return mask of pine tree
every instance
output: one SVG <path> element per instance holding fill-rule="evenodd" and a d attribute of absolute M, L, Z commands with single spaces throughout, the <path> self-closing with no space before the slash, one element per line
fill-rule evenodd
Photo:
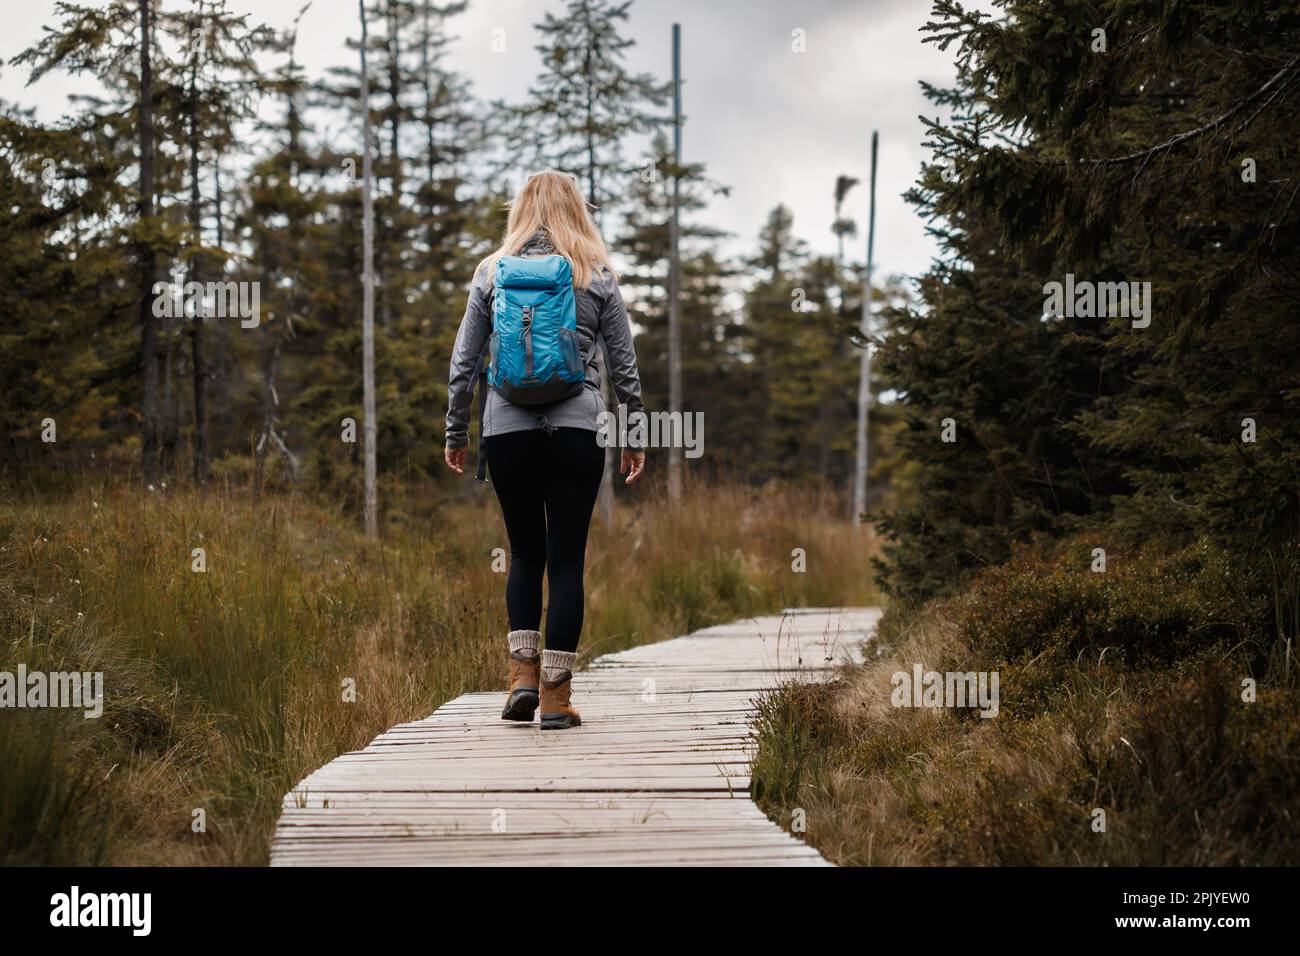
<path fill-rule="evenodd" d="M 131 293 L 114 280 L 131 268 L 118 243 L 101 241 L 96 210 L 119 169 L 116 145 L 95 125 L 42 130 L 28 114 L 0 107 L 0 313 L 5 316 L 0 338 L 0 462 L 25 466 L 47 466 L 55 454 L 64 471 L 73 458 L 84 464 L 113 446 L 116 431 L 129 425 L 121 410 L 127 381 L 124 366 L 133 364 L 126 317 L 134 311 Z M 53 433 L 47 436 L 47 420 L 53 420 Z"/>
<path fill-rule="evenodd" d="M 125 150 L 124 127 L 129 129 L 137 148 L 134 163 L 119 151 L 113 175 L 100 177 L 94 183 L 104 191 L 92 200 L 104 219 L 118 218 L 120 234 L 132 243 L 135 262 L 135 313 L 140 329 L 138 369 L 141 379 L 139 410 L 142 473 L 152 481 L 162 465 L 165 409 L 160 387 L 159 321 L 153 312 L 160 264 L 171 260 L 180 243 L 174 210 L 159 209 L 155 197 L 172 193 L 181 169 L 175 153 L 159 147 L 173 139 L 156 135 L 155 110 L 160 91 L 176 81 L 175 68 L 157 48 L 156 15 L 150 0 L 114 0 L 100 9 L 59 2 L 56 8 L 60 26 L 48 29 L 41 41 L 16 56 L 13 63 L 31 68 L 31 82 L 54 70 L 95 77 L 109 91 L 109 101 L 86 97 L 73 125 L 115 139 L 117 149 Z M 133 170 L 136 180 L 130 186 L 126 179 Z"/>
<path fill-rule="evenodd" d="M 646 408 L 657 411 L 668 407 L 667 271 L 669 251 L 670 181 L 675 172 L 680 178 L 682 273 L 681 317 L 682 321 L 684 412 L 705 414 L 705 465 L 719 466 L 742 461 L 748 437 L 739 433 L 735 423 L 746 398 L 735 382 L 745 371 L 739 343 L 739 317 L 727 302 L 738 274 L 735 267 L 723 261 L 717 245 L 726 234 L 698 222 L 698 213 L 704 209 L 710 196 L 727 194 L 727 188 L 707 177 L 703 164 L 684 164 L 680 170 L 673 169 L 670 147 L 661 133 L 656 135 L 639 173 L 633 179 L 624 204 L 624 227 L 615 246 L 630 266 L 621 277 L 630 317 L 638 329 L 636 346 Z"/>
<path fill-rule="evenodd" d="M 666 102 L 668 87 L 648 74 L 629 72 L 623 62 L 627 50 L 636 42 L 620 34 L 620 27 L 627 19 L 631 0 L 613 4 L 607 0 L 567 0 L 564 11 L 558 15 L 547 13 L 535 28 L 543 36 L 536 48 L 542 58 L 542 69 L 522 106 L 500 107 L 510 145 L 510 162 L 516 162 L 519 155 L 530 156 L 536 163 L 571 173 L 581 182 L 588 199 L 598 216 L 617 203 L 625 177 L 633 171 L 623 161 L 624 142 L 630 135 L 652 131 L 666 121 L 658 111 Z"/>
<path fill-rule="evenodd" d="M 447 22 L 465 8 L 463 3 L 440 4 L 384 1 L 367 7 L 368 18 L 375 28 L 366 51 L 375 65 L 370 115 L 376 131 L 375 183 L 376 339 L 376 389 L 380 415 L 379 471 L 421 475 L 441 474 L 441 449 L 428 435 L 428 423 L 440 420 L 446 406 L 445 377 L 430 374 L 430 356 L 449 354 L 464 307 L 472 270 L 502 226 L 495 208 L 503 197 L 475 195 L 469 169 L 482 147 L 482 130 L 464 78 L 446 68 Z M 333 245 L 319 248 L 320 264 L 344 286 L 316 304 L 295 351 L 311 358 L 312 371 L 291 401 L 313 436 L 320 478 L 340 482 L 354 462 L 338 456 L 340 421 L 357 415 L 358 392 L 350 364 L 361 343 L 354 333 L 356 304 L 348 307 L 345 274 L 360 262 L 356 228 L 361 214 L 355 178 L 325 198 Z M 354 111 L 359 90 L 358 73 L 353 67 L 331 69 L 331 82 L 319 88 L 325 102 Z M 357 153 L 333 143 L 320 156 L 321 167 L 360 169 Z"/>
<path fill-rule="evenodd" d="M 306 142 L 310 129 L 304 118 L 308 85 L 296 55 L 297 35 L 304 8 L 289 28 L 274 38 L 272 47 L 286 58 L 262 85 L 267 98 L 284 109 L 262 129 L 276 138 L 271 152 L 255 164 L 239 197 L 242 207 L 234 218 L 240 232 L 248 237 L 250 252 L 245 273 L 262 288 L 262 320 L 251 337 L 258 344 L 241 349 L 245 365 L 257 368 L 256 402 L 244 412 L 253 453 L 254 488 L 260 490 L 268 478 L 267 463 L 278 460 L 290 481 L 298 479 L 300 468 L 300 434 L 287 414 L 303 386 L 302 379 L 315 380 L 312 371 L 293 366 L 298 336 L 317 327 L 328 306 L 322 301 L 321 286 L 333 279 L 324 267 L 320 251 L 337 239 L 333 231 L 323 222 L 326 204 L 319 180 L 327 171 Z M 337 294 L 331 290 L 326 301 L 337 300 Z"/>
<path fill-rule="evenodd" d="M 907 197 L 931 226 L 942 253 L 920 283 L 920 304 L 888 312 L 877 365 L 882 388 L 896 391 L 906 425 L 896 439 L 901 453 L 917 464 L 915 503 L 881 517 L 887 539 L 882 579 L 897 595 L 928 596 L 950 585 L 966 569 L 1005 560 L 1013 543 L 1033 533 L 1064 529 L 1071 519 L 1105 506 L 1108 494 L 1123 490 L 1115 470 L 1071 435 L 1067 426 L 1102 393 L 1120 388 L 1120 373 L 1104 354 L 1043 317 L 1042 275 L 1051 267 L 1053 252 L 1046 247 L 1018 262 L 985 217 L 969 215 L 962 204 L 973 179 L 969 164 L 990 132 L 977 78 L 963 71 L 954 90 L 925 89 L 932 102 L 953 109 L 953 130 L 936 125 L 932 142 L 939 159 Z"/>
<path fill-rule="evenodd" d="M 739 425 L 751 435 L 752 478 L 798 480 L 819 478 L 840 486 L 850 475 L 857 371 L 849 343 L 846 319 L 839 309 L 841 284 L 837 265 L 832 259 L 809 256 L 806 242 L 795 236 L 791 211 L 782 205 L 772 209 L 759 235 L 758 251 L 746 264 L 756 277 L 745 292 L 744 318 L 740 342 L 748 360 L 748 381 L 744 386 L 751 399 Z"/>
<path fill-rule="evenodd" d="M 1296 380 L 1296 194 L 1283 175 L 1300 95 L 1294 83 L 1300 8 L 1274 5 L 1190 3 L 1169 14 L 1132 0 L 1061 6 L 1009 1 L 1000 21 L 941 0 L 926 31 L 945 49 L 955 44 L 961 82 L 957 91 L 929 91 L 934 100 L 957 110 L 951 123 L 932 122 L 932 144 L 945 167 L 928 169 L 912 200 L 936 225 L 945 255 L 922 283 L 925 312 L 896 314 L 883 350 L 892 386 L 900 391 L 910 422 L 902 444 L 920 462 L 918 504 L 887 516 L 889 581 L 901 593 L 931 593 L 956 579 L 960 568 L 1005 557 L 1012 542 L 1037 532 L 1057 533 L 1090 519 L 1135 536 L 1213 534 L 1250 556 L 1281 550 L 1296 537 L 1300 436 L 1288 408 Z M 1072 314 L 1081 299 L 1054 315 L 1049 283 L 1071 275 L 1091 291 L 1100 283 L 1151 283 L 1149 323 L 1113 302 L 1106 315 Z M 936 417 L 952 417 L 959 440 L 943 446 L 935 441 Z M 1253 442 L 1246 420 L 1257 420 Z"/>
<path fill-rule="evenodd" d="M 204 245 L 204 160 L 215 156 L 235 138 L 237 125 L 252 118 L 258 86 L 257 54 L 272 47 L 273 35 L 267 28 L 249 26 L 247 17 L 230 13 L 224 0 L 191 0 L 191 9 L 161 17 L 160 26 L 175 37 L 181 52 L 178 60 L 183 82 L 176 111 L 182 122 L 188 193 L 186 219 L 189 231 L 184 252 L 185 283 L 201 283 L 220 275 L 225 264 L 222 250 Z M 186 318 L 191 346 L 191 371 L 193 390 L 193 470 L 196 483 L 207 479 L 210 460 L 207 384 L 210 373 L 206 356 L 207 323 L 201 308 Z"/>
<path fill-rule="evenodd" d="M 999 130 L 1024 129 L 1028 141 L 1020 146 L 993 142 L 979 157 L 969 197 L 972 214 L 987 214 L 1017 250 L 1058 244 L 1055 278 L 1065 271 L 1095 281 L 1149 282 L 1152 293 L 1149 325 L 1117 315 L 1101 324 L 1075 321 L 1078 335 L 1130 368 L 1127 388 L 1094 404 L 1073 426 L 1080 439 L 1122 462 L 1134 493 L 1116 502 L 1117 520 L 1137 535 L 1210 533 L 1253 554 L 1287 548 L 1300 534 L 1300 420 L 1292 410 L 1300 374 L 1297 278 L 1300 207 L 1295 201 L 1293 146 L 1300 96 L 1298 47 L 1300 5 L 1191 2 L 1168 14 L 1133 0 L 1110 0 L 1085 7 L 1044 10 L 1025 3 L 1010 3 L 1004 29 L 968 29 L 970 15 L 950 15 L 977 82 L 988 87 L 988 108 Z M 1050 38 L 1067 37 L 1063 50 L 1032 73 L 1012 64 Z"/>
<path fill-rule="evenodd" d="M 852 188 L 860 182 L 857 178 L 841 175 L 836 178 L 833 192 L 834 200 L 834 218 L 831 228 L 837 240 L 837 254 L 836 261 L 842 268 L 844 260 L 844 241 L 857 235 L 857 225 L 855 221 L 842 215 L 842 205 Z"/>

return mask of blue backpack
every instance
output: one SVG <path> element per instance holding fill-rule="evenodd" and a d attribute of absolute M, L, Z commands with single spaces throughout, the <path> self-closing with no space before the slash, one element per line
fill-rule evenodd
<path fill-rule="evenodd" d="M 577 328 L 575 300 L 570 262 L 558 254 L 538 257 L 504 256 L 496 264 L 493 298 L 493 331 L 489 339 L 489 385 L 514 405 L 548 404 L 580 393 L 585 383 L 585 367 Z"/>
<path fill-rule="evenodd" d="M 487 383 L 514 405 L 547 404 L 580 394 L 585 386 L 586 368 L 577 327 L 571 264 L 561 255 L 547 255 L 538 257 L 502 256 L 496 264 L 492 306 L 493 328 L 484 358 L 488 359 Z M 486 453 L 479 452 L 478 480 L 485 481 Z M 479 403 L 480 429 L 486 400 L 486 389 L 480 389 Z"/>

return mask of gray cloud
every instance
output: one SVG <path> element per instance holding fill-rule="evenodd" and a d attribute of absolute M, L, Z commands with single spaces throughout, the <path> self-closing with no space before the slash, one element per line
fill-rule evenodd
<path fill-rule="evenodd" d="M 918 79 L 942 84 L 952 78 L 951 56 L 922 43 L 918 28 L 928 18 L 929 0 L 807 0 L 797 3 L 768 0 L 638 0 L 631 9 L 630 32 L 638 42 L 627 58 L 633 67 L 669 76 L 671 23 L 682 23 L 685 127 L 682 134 L 685 159 L 706 162 L 712 177 L 733 187 L 731 197 L 719 197 L 702 217 L 734 234 L 729 250 L 749 248 L 769 208 L 782 201 L 793 209 L 796 230 L 818 252 L 831 252 L 832 190 L 835 177 L 843 173 L 867 180 L 871 129 L 880 131 L 876 254 L 882 271 L 917 273 L 925 268 L 935 248 L 902 198 L 926 158 L 917 113 L 933 113 L 919 92 Z M 479 98 L 519 100 L 538 66 L 532 25 L 541 9 L 560 10 L 559 0 L 477 0 L 452 26 L 457 35 L 449 64 L 469 77 Z M 350 0 L 315 0 L 301 27 L 299 55 L 306 68 L 319 76 L 327 66 L 351 60 L 343 41 L 356 32 L 356 4 Z M 36 109 L 46 121 L 62 113 L 68 93 L 86 84 L 54 76 L 26 89 L 23 72 L 8 66 L 0 77 L 0 97 Z M 6 11 L 5 60 L 36 39 L 53 16 L 54 0 L 13 5 Z M 287 25 L 303 0 L 232 0 L 231 6 L 275 27 Z M 846 214 L 858 220 L 862 233 L 852 246 L 855 259 L 864 256 L 867 201 L 865 186 L 857 187 L 846 204 Z M 505 28 L 508 52 L 494 55 L 489 46 L 493 28 Z M 791 32 L 806 30 L 807 53 L 791 52 Z"/>

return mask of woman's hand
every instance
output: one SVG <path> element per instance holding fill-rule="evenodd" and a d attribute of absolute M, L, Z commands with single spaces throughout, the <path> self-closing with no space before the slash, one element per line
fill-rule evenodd
<path fill-rule="evenodd" d="M 459 475 L 464 473 L 464 467 L 466 462 L 468 449 L 466 445 L 458 448 L 445 448 L 445 463 L 452 471 Z"/>
<path fill-rule="evenodd" d="M 629 485 L 638 479 L 644 470 L 645 458 L 645 451 L 636 451 L 625 448 L 622 452 L 620 467 L 620 474 L 628 474 L 625 483 Z"/>

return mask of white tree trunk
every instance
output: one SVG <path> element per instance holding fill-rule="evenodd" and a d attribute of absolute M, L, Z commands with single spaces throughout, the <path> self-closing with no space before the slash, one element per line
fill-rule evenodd
<path fill-rule="evenodd" d="M 860 360 L 856 461 L 854 488 L 853 521 L 860 521 L 867 509 L 869 452 L 868 447 L 868 421 L 871 390 L 871 361 L 870 346 L 868 342 L 863 348 Z M 864 338 L 871 334 L 871 320 L 876 182 L 878 134 L 873 131 L 872 140 L 870 180 L 870 198 L 866 274 L 864 283 L 861 328 Z"/>
<path fill-rule="evenodd" d="M 378 538 L 377 507 L 377 427 L 375 400 L 374 285 L 373 263 L 374 255 L 374 224 L 372 194 L 372 135 L 368 104 L 369 92 L 366 57 L 368 38 L 364 0 L 359 0 L 361 31 L 360 107 L 363 121 L 363 402 L 364 436 L 364 515 L 366 536 Z"/>
<path fill-rule="evenodd" d="M 671 209 L 668 296 L 668 334 L 669 402 L 672 421 L 680 420 L 683 410 L 683 397 L 680 304 L 680 255 L 679 251 L 680 225 L 679 217 L 680 203 L 681 124 L 680 83 L 680 25 L 673 24 L 672 33 L 674 162 Z M 667 489 L 670 502 L 679 502 L 681 498 L 683 461 L 682 450 L 678 445 L 680 436 L 675 433 L 668 449 Z"/>
<path fill-rule="evenodd" d="M 607 527 L 613 523 L 614 499 L 614 478 L 618 465 L 618 455 L 614 445 L 610 444 L 604 449 L 605 465 L 598 493 L 598 503 L 602 520 Z M 607 411 L 610 405 L 609 398 L 610 390 L 606 373 L 606 363 L 602 348 L 597 348 L 596 360 L 599 373 L 602 405 Z"/>

